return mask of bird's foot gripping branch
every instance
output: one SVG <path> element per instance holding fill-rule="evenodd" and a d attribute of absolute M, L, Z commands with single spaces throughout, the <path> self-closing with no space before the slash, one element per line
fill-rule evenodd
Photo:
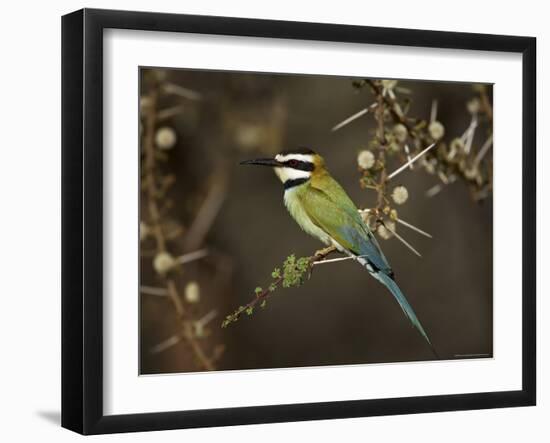
<path fill-rule="evenodd" d="M 227 315 L 222 324 L 224 328 L 237 321 L 243 314 L 252 315 L 256 307 L 265 308 L 268 299 L 274 291 L 281 287 L 286 288 L 301 286 L 311 276 L 311 272 L 314 266 L 323 262 L 327 256 L 336 251 L 335 246 L 331 246 L 315 252 L 312 256 L 296 258 L 294 254 L 288 256 L 280 268 L 275 268 L 271 274 L 272 279 L 270 283 L 266 288 L 258 287 L 255 290 L 255 295 L 253 299 L 245 305 L 240 306 L 231 314 Z"/>

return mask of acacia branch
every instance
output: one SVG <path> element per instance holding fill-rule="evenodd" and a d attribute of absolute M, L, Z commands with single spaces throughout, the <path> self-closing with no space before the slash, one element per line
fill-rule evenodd
<path fill-rule="evenodd" d="M 377 130 L 376 135 L 378 142 L 378 159 L 381 169 L 379 172 L 379 179 L 376 186 L 377 196 L 377 209 L 381 209 L 387 199 L 385 194 L 386 190 L 387 173 L 386 164 L 386 157 L 387 141 L 385 135 L 384 115 L 385 113 L 385 99 L 383 93 L 383 89 L 380 87 L 375 90 L 376 100 L 377 105 L 375 115 L 375 119 L 377 123 Z"/>
<path fill-rule="evenodd" d="M 384 95 L 382 86 L 373 80 L 367 78 L 366 82 L 371 88 L 374 94 L 382 100 L 389 110 L 394 122 L 403 124 L 407 130 L 412 139 L 419 137 L 415 129 L 411 123 L 402 112 L 399 111 L 400 107 L 395 97 L 391 97 L 388 95 Z"/>

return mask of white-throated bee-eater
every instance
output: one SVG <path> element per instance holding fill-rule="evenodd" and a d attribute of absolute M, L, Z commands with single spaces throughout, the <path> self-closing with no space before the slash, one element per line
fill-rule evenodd
<path fill-rule="evenodd" d="M 337 250 L 351 257 L 367 269 L 371 275 L 387 287 L 411 322 L 422 335 L 436 356 L 437 355 L 425 331 L 411 306 L 395 281 L 394 274 L 375 237 L 361 216 L 356 206 L 344 190 L 328 171 L 323 158 L 311 149 L 301 148 L 280 153 L 273 158 L 265 158 L 245 161 L 240 164 L 253 165 L 260 165 L 272 167 L 284 186 L 284 202 L 289 212 L 302 229 L 328 246 L 335 246 Z"/>

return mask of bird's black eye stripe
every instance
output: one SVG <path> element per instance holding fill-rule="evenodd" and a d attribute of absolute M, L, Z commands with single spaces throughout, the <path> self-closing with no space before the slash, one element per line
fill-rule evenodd
<path fill-rule="evenodd" d="M 306 171 L 313 171 L 314 169 L 314 164 L 310 162 L 293 159 L 291 159 L 284 162 L 284 165 L 291 168 Z"/>

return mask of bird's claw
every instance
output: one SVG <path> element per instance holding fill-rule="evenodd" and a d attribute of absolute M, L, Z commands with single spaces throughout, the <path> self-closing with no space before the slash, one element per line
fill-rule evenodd
<path fill-rule="evenodd" d="M 314 255 L 318 257 L 325 257 L 332 252 L 336 250 L 337 249 L 333 246 L 329 246 L 327 247 L 316 251 Z"/>

